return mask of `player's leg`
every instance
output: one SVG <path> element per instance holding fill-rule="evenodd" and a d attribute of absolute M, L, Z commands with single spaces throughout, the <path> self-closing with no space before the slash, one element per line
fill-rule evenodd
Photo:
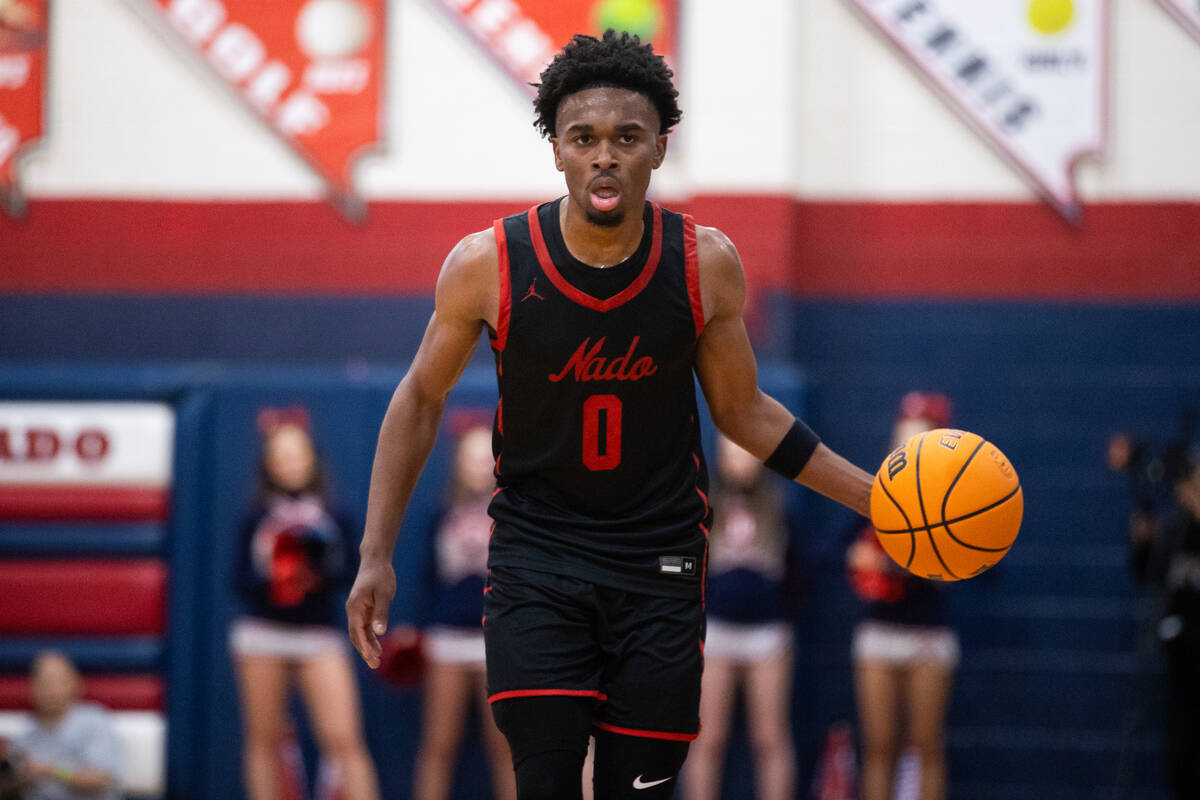
<path fill-rule="evenodd" d="M 791 694 L 793 678 L 793 654 L 790 630 L 782 624 L 762 629 L 762 636 L 780 639 L 770 643 L 765 656 L 746 664 L 746 706 L 749 731 L 756 770 L 757 796 L 762 800 L 789 800 L 795 797 L 796 761 L 791 725 Z"/>
<path fill-rule="evenodd" d="M 653 596 L 600 588 L 597 593 L 604 612 L 598 634 L 607 657 L 602 687 L 607 698 L 597 710 L 594 778 L 595 800 L 670 798 L 689 746 L 699 733 L 705 618 L 699 597 L 680 598 Z"/>
<path fill-rule="evenodd" d="M 688 800 L 716 800 L 720 795 L 723 766 L 738 684 L 738 668 L 733 660 L 705 655 L 700 706 L 701 731 L 691 747 L 683 771 L 683 783 L 684 797 Z"/>
<path fill-rule="evenodd" d="M 288 729 L 286 706 L 288 686 L 288 666 L 284 659 L 271 656 L 236 655 L 234 659 L 239 688 L 243 726 L 243 774 L 246 793 L 251 800 L 277 800 L 280 794 L 279 783 L 282 766 L 279 755 L 281 743 Z"/>
<path fill-rule="evenodd" d="M 362 728 L 360 698 L 352 664 L 344 646 L 326 648 L 302 661 L 298 667 L 297 676 L 318 746 L 323 757 L 336 766 L 344 792 L 350 800 L 379 800 L 379 789 L 374 764 L 366 747 Z"/>
<path fill-rule="evenodd" d="M 466 715 L 474 689 L 472 676 L 467 666 L 455 663 L 431 662 L 427 667 L 424 679 L 421 739 L 416 759 L 414 782 L 414 795 L 417 800 L 444 800 L 450 796 L 456 760 L 465 725 Z"/>
<path fill-rule="evenodd" d="M 906 690 L 910 743 L 918 754 L 920 765 L 920 798 L 931 800 L 943 800 L 946 795 L 947 778 L 944 734 L 947 709 L 953 682 L 954 665 L 957 661 L 958 646 L 953 634 L 946 630 L 923 633 L 924 645 L 920 654 L 908 670 Z"/>
<path fill-rule="evenodd" d="M 594 587 L 589 583 L 565 576 L 518 569 L 495 567 L 491 570 L 485 601 L 484 628 L 488 691 L 492 714 L 511 751 L 518 799 L 523 800 L 568 800 L 581 797 L 581 773 L 597 701 L 601 698 L 600 677 L 604 662 L 595 637 Z"/>
<path fill-rule="evenodd" d="M 591 698 L 551 695 L 515 697 L 497 700 L 490 705 L 498 728 L 505 736 L 512 754 L 517 796 L 521 800 L 578 800 L 582 798 L 581 773 L 588 746 L 595 701 Z"/>
<path fill-rule="evenodd" d="M 668 800 L 675 794 L 676 778 L 688 754 L 689 742 L 625 734 L 602 729 L 595 732 L 594 800 Z"/>
<path fill-rule="evenodd" d="M 477 666 L 470 667 L 471 692 L 477 697 L 480 711 L 480 724 L 491 768 L 493 796 L 494 800 L 516 800 L 516 791 L 511 752 L 504 736 L 496 725 L 488 702 L 485 671 Z"/>

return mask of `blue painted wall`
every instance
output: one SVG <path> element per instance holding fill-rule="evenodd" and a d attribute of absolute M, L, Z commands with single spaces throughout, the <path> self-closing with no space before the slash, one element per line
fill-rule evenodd
<path fill-rule="evenodd" d="M 1154 602 L 1127 575 L 1125 521 L 1129 507 L 1125 483 L 1104 469 L 1105 438 L 1118 428 L 1161 441 L 1172 435 L 1180 405 L 1200 402 L 1200 306 L 1105 304 L 804 301 L 777 296 L 758 351 L 801 368 L 806 375 L 808 419 L 834 448 L 868 468 L 882 460 L 897 400 L 912 387 L 944 391 L 956 401 L 956 424 L 997 442 L 1020 472 L 1026 495 L 1025 525 L 1016 547 L 996 571 L 948 589 L 965 652 L 949 720 L 952 799 L 1161 798 L 1156 648 L 1147 638 Z M 214 473 L 200 476 L 195 535 L 207 538 L 191 551 L 205 562 L 191 578 L 199 595 L 213 598 L 215 612 L 196 632 L 196 658 L 214 665 L 191 712 L 205 775 L 175 776 L 176 797 L 237 797 L 236 738 L 225 735 L 233 696 L 223 637 L 233 606 L 216 598 L 228 587 L 232 525 L 248 496 L 254 409 L 263 404 L 309 404 L 344 503 L 363 509 L 374 432 L 400 370 L 377 365 L 402 363 L 412 354 L 431 307 L 428 298 L 114 297 L 9 296 L 0 299 L 0 360 L 61 378 L 81 375 L 83 364 L 187 362 L 200 384 L 239 363 L 258 377 L 233 390 L 210 394 L 203 412 Z M 806 603 L 796 622 L 800 633 L 794 711 L 804 790 L 829 723 L 854 717 L 847 647 L 859 606 L 844 583 L 840 532 L 849 516 L 826 500 L 804 497 L 798 543 L 805 557 Z M 406 797 L 420 707 L 416 695 L 385 687 L 364 674 L 368 735 L 392 797 Z M 744 744 L 731 754 L 725 797 L 749 797 L 750 774 Z M 437 455 L 423 481 L 411 523 L 435 500 L 445 456 Z M 483 347 L 463 396 L 473 403 L 492 390 Z M 487 780 L 479 767 L 464 771 L 461 796 L 483 796 Z M 268 373 L 252 364 L 323 365 L 321 370 Z M 110 393 L 136 372 L 100 370 Z M 464 764 L 480 764 L 478 748 L 465 754 Z M 224 729 L 204 721 L 222 715 Z M 0 370 L 9 382 L 21 369 Z"/>

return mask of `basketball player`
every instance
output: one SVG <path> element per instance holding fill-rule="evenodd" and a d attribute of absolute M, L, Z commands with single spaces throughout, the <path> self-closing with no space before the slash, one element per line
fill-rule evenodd
<path fill-rule="evenodd" d="M 388 606 L 396 587 L 391 557 L 404 508 L 435 438 L 446 397 L 471 356 L 481 329 L 487 327 L 495 357 L 500 399 L 493 428 L 498 488 L 489 510 L 494 520 L 484 612 L 488 688 L 494 717 L 511 746 L 519 798 L 578 798 L 589 733 L 595 732 L 595 798 L 670 798 L 690 740 L 696 738 L 704 632 L 703 587 L 710 508 L 692 375 L 697 374 L 717 428 L 770 467 L 866 515 L 872 478 L 822 445 L 816 435 L 757 387 L 755 362 L 743 323 L 744 277 L 735 246 L 721 233 L 645 201 L 651 175 L 665 157 L 669 132 L 682 116 L 666 62 L 636 38 L 608 31 L 601 40 L 577 35 L 542 74 L 535 103 L 536 125 L 551 142 L 556 166 L 565 175 L 567 194 L 463 239 L 449 255 L 439 276 L 433 316 L 409 372 L 399 384 L 382 424 L 373 470 L 360 570 L 346 606 L 351 639 L 369 665 L 378 666 Z"/>

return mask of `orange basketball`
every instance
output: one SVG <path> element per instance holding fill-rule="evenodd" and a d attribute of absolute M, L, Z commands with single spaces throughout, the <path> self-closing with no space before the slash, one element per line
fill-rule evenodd
<path fill-rule="evenodd" d="M 870 498 L 871 518 L 881 545 L 894 561 L 917 576 L 944 581 L 958 580 L 980 574 L 996 564 L 1009 551 L 1019 531 L 1023 513 L 1023 496 L 1017 473 L 1000 450 L 977 434 L 945 428 L 918 434 L 887 457 L 876 474 Z"/>

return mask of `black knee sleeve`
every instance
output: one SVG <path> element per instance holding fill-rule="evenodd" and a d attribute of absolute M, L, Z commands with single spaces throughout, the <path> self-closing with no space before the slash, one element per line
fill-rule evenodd
<path fill-rule="evenodd" d="M 498 728 L 506 736 L 512 755 L 519 800 L 582 800 L 582 767 L 586 756 L 594 706 L 593 699 L 559 696 L 504 699 L 492 704 L 492 712 Z"/>
<path fill-rule="evenodd" d="M 666 800 L 674 795 L 678 773 L 686 758 L 689 742 L 623 735 L 601 730 L 595 730 L 596 746 L 594 773 L 595 800 L 621 800 L 625 798 L 640 800 Z"/>

